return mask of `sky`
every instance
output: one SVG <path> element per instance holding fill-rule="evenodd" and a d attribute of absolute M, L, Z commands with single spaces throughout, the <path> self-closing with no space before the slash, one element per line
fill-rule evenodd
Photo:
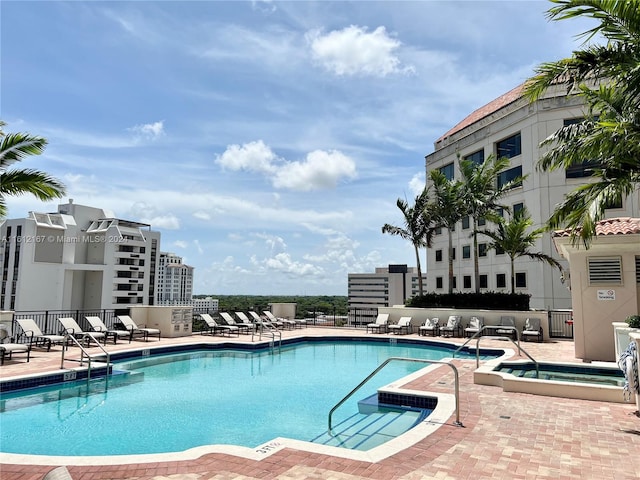
<path fill-rule="evenodd" d="M 147 223 L 161 234 L 161 250 L 182 256 L 185 263 L 194 267 L 194 294 L 225 295 L 347 295 L 347 273 L 366 273 L 389 264 L 416 264 L 412 245 L 401 238 L 380 233 L 383 224 L 403 225 L 396 199 L 413 200 L 425 183 L 425 156 L 432 152 L 435 140 L 476 109 L 525 81 L 540 63 L 567 57 L 582 44 L 576 36 L 590 26 L 582 20 L 548 21 L 544 14 L 552 4 L 538 1 L 308 1 L 0 1 L 0 119 L 7 123 L 4 132 L 27 132 L 49 140 L 44 154 L 23 160 L 18 167 L 42 169 L 64 182 L 68 194 L 60 201 L 42 202 L 30 196 L 7 197 L 8 218 L 22 218 L 30 211 L 54 212 L 71 197 L 74 203 L 102 208 L 117 218 Z"/>

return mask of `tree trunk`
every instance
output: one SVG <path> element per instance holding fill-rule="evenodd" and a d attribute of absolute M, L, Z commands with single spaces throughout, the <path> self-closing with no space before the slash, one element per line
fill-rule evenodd
<path fill-rule="evenodd" d="M 414 246 L 416 258 L 417 266 L 418 278 L 418 282 L 419 296 L 423 296 L 423 281 L 422 276 L 421 265 L 419 257 L 419 250 L 417 246 Z"/>
<path fill-rule="evenodd" d="M 511 293 L 514 294 L 515 292 L 515 284 L 514 265 L 514 258 L 512 257 L 510 257 L 511 271 Z"/>
<path fill-rule="evenodd" d="M 473 248 L 474 270 L 474 278 L 475 292 L 480 294 L 479 277 L 479 263 L 478 254 L 477 231 L 477 221 L 475 217 L 472 217 L 473 223 Z"/>

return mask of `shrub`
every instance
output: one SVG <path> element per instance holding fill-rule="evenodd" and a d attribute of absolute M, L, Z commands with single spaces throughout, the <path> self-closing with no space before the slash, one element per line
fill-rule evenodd
<path fill-rule="evenodd" d="M 640 315 L 629 315 L 625 320 L 625 321 L 629 326 L 631 328 L 640 328 Z"/>
<path fill-rule="evenodd" d="M 463 293 L 443 294 L 429 293 L 422 296 L 416 296 L 407 301 L 407 306 L 411 307 L 426 308 L 449 308 L 472 309 L 501 310 L 513 310 L 524 311 L 529 310 L 530 295 L 521 293 L 484 292 L 486 293 Z"/>

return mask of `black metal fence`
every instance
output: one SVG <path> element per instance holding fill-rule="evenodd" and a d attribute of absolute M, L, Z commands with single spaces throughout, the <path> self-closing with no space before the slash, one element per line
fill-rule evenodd
<path fill-rule="evenodd" d="M 573 310 L 548 310 L 548 330 L 550 338 L 574 338 L 573 325 Z"/>

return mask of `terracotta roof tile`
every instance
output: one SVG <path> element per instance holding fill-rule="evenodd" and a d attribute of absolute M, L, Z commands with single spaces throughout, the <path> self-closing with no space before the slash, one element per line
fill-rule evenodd
<path fill-rule="evenodd" d="M 640 234 L 640 218 L 621 217 L 617 218 L 605 219 L 596 223 L 596 235 L 598 236 L 615 235 Z M 566 237 L 571 236 L 573 230 L 569 229 L 555 231 L 553 235 L 555 237 Z"/>
<path fill-rule="evenodd" d="M 473 112 L 451 129 L 439 138 L 436 143 L 451 135 L 480 120 L 485 117 L 490 115 L 507 105 L 519 99 L 522 95 L 524 84 L 524 82 L 513 89 L 497 98 Z"/>

